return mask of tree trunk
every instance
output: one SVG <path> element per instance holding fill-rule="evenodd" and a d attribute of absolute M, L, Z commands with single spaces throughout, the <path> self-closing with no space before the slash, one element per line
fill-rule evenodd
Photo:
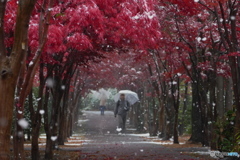
<path fill-rule="evenodd" d="M 240 77 L 239 73 L 240 69 L 240 66 L 238 66 L 240 62 L 240 58 L 236 57 L 230 57 L 230 64 L 232 76 L 233 82 L 233 88 L 235 101 L 236 113 L 235 131 L 235 134 L 239 131 L 240 127 L 240 96 L 239 98 L 240 94 L 240 80 L 239 76 Z"/>
<path fill-rule="evenodd" d="M 163 140 L 169 140 L 173 135 L 174 118 L 174 109 L 173 102 L 172 98 L 168 97 L 166 107 L 165 106 L 166 112 L 166 119 L 165 130 Z"/>
<path fill-rule="evenodd" d="M 68 122 L 67 127 L 67 128 L 66 131 L 67 129 L 66 136 L 68 138 L 72 136 L 71 132 L 72 124 L 72 115 L 73 114 L 69 113 L 67 119 L 68 119 L 67 124 Z"/>
<path fill-rule="evenodd" d="M 223 120 L 224 114 L 224 84 L 223 77 L 221 76 L 217 76 L 216 80 L 217 86 L 217 105 L 216 103 L 217 109 L 218 118 L 221 122 Z"/>
<path fill-rule="evenodd" d="M 231 53 L 238 52 L 239 42 L 238 44 L 237 26 L 237 22 L 239 22 L 235 20 L 230 18 L 230 25 L 228 28 L 227 25 L 228 25 L 225 19 L 226 19 L 224 11 L 223 3 L 219 1 L 220 2 L 218 2 L 221 13 L 221 17 L 223 20 L 221 23 L 218 19 L 218 28 L 220 35 L 222 43 L 223 41 L 224 47 L 228 53 Z M 240 126 L 240 60 L 239 56 L 229 56 L 229 59 L 232 77 L 233 84 L 234 100 L 236 108 L 236 117 L 234 130 L 235 134 L 239 132 Z M 232 3 L 232 4 L 228 6 L 229 16 L 230 17 L 236 17 L 238 13 L 239 9 L 240 2 L 238 0 L 236 3 Z M 224 30 L 221 30 L 221 29 L 223 25 Z M 218 15 L 217 13 L 218 18 L 219 20 L 220 19 Z"/>
<path fill-rule="evenodd" d="M 69 91 L 70 88 L 69 87 L 70 84 L 66 84 L 65 87 L 64 95 L 63 99 L 63 103 L 62 110 L 61 114 L 60 114 L 62 118 L 60 120 L 59 131 L 58 144 L 60 145 L 64 145 L 64 142 L 68 141 L 67 140 L 67 136 L 68 122 L 68 118 L 67 120 L 69 112 L 68 109 L 69 102 L 68 104 Z"/>
<path fill-rule="evenodd" d="M 24 132 L 22 127 L 18 124 L 19 120 L 23 119 L 24 117 L 24 110 L 25 94 L 25 88 L 22 88 L 23 82 L 24 84 L 24 78 L 25 66 L 24 64 L 21 68 L 18 78 L 16 93 L 16 95 L 14 96 L 18 97 L 15 101 L 15 125 L 13 137 L 13 143 L 14 159 L 18 160 L 19 159 L 23 159 L 25 158 L 24 147 Z M 26 59 L 24 56 L 24 61 L 25 63 Z"/>
<path fill-rule="evenodd" d="M 153 130 L 152 134 L 153 136 L 157 136 L 158 128 L 158 124 L 157 121 L 158 123 L 157 114 L 158 108 L 156 106 L 156 100 L 154 100 L 153 109 Z"/>
<path fill-rule="evenodd" d="M 175 144 L 179 144 L 178 135 L 178 112 L 179 114 L 178 109 L 175 109 L 174 123 L 174 135 L 173 133 L 174 137 L 174 142 Z"/>
<path fill-rule="evenodd" d="M 60 145 L 64 145 L 64 142 L 67 142 L 67 136 L 66 134 L 68 130 L 67 131 L 68 127 L 68 124 L 67 115 L 65 112 L 64 115 L 60 116 L 62 117 L 60 120 L 59 130 L 58 143 Z"/>
<path fill-rule="evenodd" d="M 172 90 L 171 88 L 172 94 L 173 102 L 175 114 L 174 119 L 174 130 L 173 128 L 174 142 L 175 144 L 179 144 L 178 135 L 178 121 L 179 109 L 180 93 L 180 81 L 178 77 L 177 79 L 177 83 L 176 85 L 172 85 Z"/>
<path fill-rule="evenodd" d="M 158 103 L 160 103 L 159 109 L 160 107 L 159 116 L 158 130 L 160 134 L 159 133 L 159 138 L 162 138 L 164 136 L 165 128 L 165 107 L 163 103 L 164 100 L 162 100 Z"/>
<path fill-rule="evenodd" d="M 149 106 L 150 108 L 149 102 L 145 94 L 146 94 L 146 89 L 147 91 L 146 87 L 144 87 L 142 92 L 144 93 L 139 95 L 141 95 L 142 96 L 141 101 L 142 109 L 142 113 L 141 113 L 143 117 L 143 126 L 144 132 L 146 131 L 150 131 L 149 132 L 151 136 L 150 130 L 148 129 L 150 129 L 149 122 Z M 141 93 L 141 91 L 139 92 Z"/>
<path fill-rule="evenodd" d="M 183 108 L 182 113 L 181 117 L 182 115 L 181 124 L 179 128 L 179 135 L 183 135 L 183 134 L 185 130 L 184 129 L 185 125 L 184 124 L 185 118 L 187 107 L 187 105 L 189 100 L 188 91 L 188 87 L 189 89 L 188 83 L 185 83 L 185 90 L 184 97 Z"/>
<path fill-rule="evenodd" d="M 0 145 L 0 158 L 1 160 L 5 160 L 10 159 L 10 138 L 12 121 L 13 113 L 14 92 L 15 90 L 14 84 L 14 80 L 12 77 L 4 78 L 1 77 L 0 80 L 0 94 L 1 92 L 0 101 Z"/>
<path fill-rule="evenodd" d="M 136 129 L 138 126 L 138 119 L 139 121 L 138 116 L 138 108 L 137 107 L 133 108 L 135 107 L 131 108 L 133 109 L 133 124 Z"/>
<path fill-rule="evenodd" d="M 50 131 L 51 132 L 50 130 L 47 135 L 46 144 L 45 155 L 45 159 L 49 160 L 53 159 L 53 142 L 51 138 L 52 133 L 51 135 Z"/>
<path fill-rule="evenodd" d="M 212 132 L 209 132 L 210 142 L 210 146 L 212 150 L 217 150 L 217 145 L 216 138 L 217 140 L 217 135 L 215 131 L 216 130 L 216 126 L 215 124 L 217 116 L 216 109 L 216 96 L 215 92 L 216 88 L 215 86 L 216 85 L 215 81 L 214 84 L 213 82 L 210 88 L 210 100 L 209 113 L 208 111 L 210 123 L 209 126 L 209 130 Z"/>
<path fill-rule="evenodd" d="M 204 88 L 203 85 L 199 85 L 203 87 L 201 87 L 201 93 L 200 91 L 201 96 L 199 97 L 201 97 L 200 101 L 201 111 L 202 129 L 203 129 L 202 132 L 202 137 L 203 137 L 202 141 L 202 145 L 205 146 L 209 146 L 208 127 L 208 118 L 209 120 L 208 113 L 208 104 L 207 93 Z"/>
<path fill-rule="evenodd" d="M 164 82 L 163 87 L 164 87 L 162 92 L 163 92 L 161 96 L 160 95 L 158 96 L 159 106 L 159 117 L 158 130 L 160 134 L 158 136 L 159 138 L 163 138 L 165 135 L 167 131 L 165 130 L 167 126 L 165 125 L 167 125 L 166 121 L 168 120 L 166 120 L 167 114 L 166 110 L 168 95 L 168 88 L 166 84 Z"/>
<path fill-rule="evenodd" d="M 151 132 L 150 129 L 152 128 L 150 127 L 149 126 L 149 111 L 150 105 L 148 100 L 144 100 L 145 102 L 143 108 L 143 114 L 142 112 L 143 116 L 143 122 L 144 130 L 147 131 L 148 131 L 149 129 L 150 133 L 151 136 Z"/>
<path fill-rule="evenodd" d="M 43 72 L 44 68 L 43 64 L 42 63 L 40 64 L 39 75 L 40 82 L 39 89 L 38 98 L 40 98 L 39 102 L 38 100 L 38 105 L 36 111 L 35 111 L 33 106 L 33 102 L 32 91 L 29 95 L 29 105 L 30 115 L 32 123 L 32 141 L 31 156 L 33 160 L 38 160 L 39 158 L 39 148 L 38 143 L 39 133 L 41 125 L 41 116 L 39 112 L 43 105 L 43 95 L 45 83 L 45 80 Z M 47 112 L 46 110 L 45 112 Z"/>
<path fill-rule="evenodd" d="M 47 158 L 51 159 L 52 157 L 51 158 L 52 154 L 52 149 L 49 148 L 51 142 L 49 142 L 49 140 L 51 141 L 51 136 L 48 135 L 51 135 L 49 128 L 49 113 L 48 104 L 50 92 L 50 90 L 47 86 L 45 90 L 44 106 L 44 112 L 45 110 L 44 119 L 44 127 L 46 134 L 47 138 L 46 143 L 45 155 L 45 159 L 49 159 Z"/>
<path fill-rule="evenodd" d="M 9 58 L 5 52 L 4 41 L 2 41 L 4 36 L 3 31 L 4 24 L 2 16 L 3 17 L 5 13 L 5 9 L 6 1 L 0 2 L 0 10 L 1 8 L 0 15 L 1 21 L 0 34 L 0 38 L 3 38 L 0 41 L 1 45 L 0 56 L 0 93 L 3 93 L 0 97 L 0 118 L 1 122 L 0 127 L 0 160 L 10 159 L 9 155 L 10 151 L 10 134 L 12 121 L 13 111 L 14 94 L 19 72 L 23 63 L 22 62 L 26 54 L 27 48 L 28 27 L 31 13 L 35 4 L 36 0 L 20 0 L 18 4 L 18 9 L 17 13 L 15 29 L 14 34 L 14 42 L 12 52 Z M 24 159 L 23 155 L 20 157 Z"/>
<path fill-rule="evenodd" d="M 192 135 L 190 139 L 193 143 L 197 143 L 202 142 L 202 120 L 200 107 L 199 100 L 198 84 L 195 82 L 194 82 L 192 84 Z"/>
<path fill-rule="evenodd" d="M 39 150 L 39 146 L 38 142 L 39 144 L 38 138 L 39 140 L 39 133 L 40 127 L 34 127 L 32 130 L 32 141 L 31 156 L 32 160 L 39 160 L 40 158 Z"/>
<path fill-rule="evenodd" d="M 53 157 L 53 149 L 55 149 L 55 142 L 57 142 L 58 129 L 59 121 L 59 114 L 60 106 L 63 94 L 63 92 L 61 88 L 61 84 L 62 84 L 60 67 L 58 66 L 56 67 L 55 65 L 54 72 L 55 74 L 54 79 L 54 85 L 52 89 L 53 89 L 52 105 L 50 110 L 48 110 L 48 106 L 46 110 L 50 111 L 50 121 L 44 121 L 44 123 L 48 123 L 49 124 L 45 125 L 47 128 L 47 133 L 46 131 L 47 137 L 46 147 L 45 154 L 45 159 L 52 159 Z M 46 114 L 43 116 L 47 116 Z M 49 73 L 48 75 L 50 75 Z"/>
<path fill-rule="evenodd" d="M 44 128 L 46 135 L 47 139 L 46 140 L 45 159 L 52 159 L 53 157 L 51 145 L 50 142 L 51 144 L 51 133 L 50 126 L 49 121 L 50 123 L 49 117 L 50 119 L 49 113 L 51 116 L 51 114 L 49 107 L 49 103 L 48 105 L 50 94 L 50 88 L 48 87 L 46 87 L 45 90 L 44 106 L 44 112 L 45 110 L 44 119 Z M 52 77 L 52 70 L 50 70 L 51 66 L 52 65 L 48 65 L 47 68 L 47 78 Z"/>
<path fill-rule="evenodd" d="M 79 109 L 81 105 L 81 95 L 80 93 L 78 100 L 77 100 L 71 113 L 73 117 L 72 125 L 73 127 L 72 126 L 72 131 L 75 131 L 78 127 L 78 122 L 77 124 L 79 116 L 80 112 L 79 114 Z"/>
<path fill-rule="evenodd" d="M 137 103 L 135 109 L 136 107 L 136 113 L 135 111 L 136 115 L 135 113 L 136 117 L 136 125 L 137 131 L 141 132 L 144 131 L 143 124 L 143 120 L 142 116 L 143 110 L 142 106 L 140 106 L 140 103 Z"/>
<path fill-rule="evenodd" d="M 129 114 L 130 121 L 129 122 L 129 123 L 132 127 L 134 123 L 134 121 L 133 117 L 134 119 L 133 114 L 133 109 L 130 109 Z"/>
<path fill-rule="evenodd" d="M 59 135 L 58 140 L 58 144 L 63 145 L 65 144 L 63 143 L 67 141 L 68 126 L 69 122 L 68 124 L 69 119 L 68 119 L 70 111 L 71 105 L 70 106 L 69 95 L 70 90 L 71 80 L 76 70 L 76 66 L 72 65 L 68 66 L 67 71 L 66 69 L 67 74 L 64 78 L 62 84 L 60 84 L 65 86 L 63 98 L 62 109 L 60 112 L 60 117 L 61 117 L 59 121 L 59 128 L 58 133 Z M 61 85 L 61 87 L 61 88 L 63 91 L 62 87 Z"/>
<path fill-rule="evenodd" d="M 24 133 L 23 129 L 18 123 L 19 120 L 23 119 L 23 108 L 25 107 L 21 106 L 23 107 L 19 106 L 16 106 L 16 117 L 15 128 L 13 137 L 14 159 L 16 160 L 21 159 L 25 159 L 24 144 Z"/>
<path fill-rule="evenodd" d="M 67 137 L 69 137 L 73 135 L 73 116 L 70 112 L 69 116 L 68 125 L 68 132 Z"/>
<path fill-rule="evenodd" d="M 230 110 L 233 110 L 233 93 L 232 84 L 233 86 L 232 78 L 230 77 L 228 78 L 226 78 L 226 86 L 225 101 L 225 110 L 226 112 Z"/>

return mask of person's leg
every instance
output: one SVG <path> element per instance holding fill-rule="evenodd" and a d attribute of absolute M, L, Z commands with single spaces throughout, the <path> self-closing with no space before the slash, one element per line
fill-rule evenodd
<path fill-rule="evenodd" d="M 123 120 L 122 115 L 118 115 L 118 128 L 124 129 L 123 128 Z"/>
<path fill-rule="evenodd" d="M 122 127 L 123 131 L 124 133 L 126 129 L 125 124 L 126 126 L 126 116 L 128 115 L 122 115 L 123 125 L 123 129 Z"/>
<path fill-rule="evenodd" d="M 103 115 L 103 108 L 104 107 L 100 106 L 101 115 Z"/>

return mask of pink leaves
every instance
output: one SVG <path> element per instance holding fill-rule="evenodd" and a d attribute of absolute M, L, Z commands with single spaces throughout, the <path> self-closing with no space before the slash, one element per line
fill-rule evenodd
<path fill-rule="evenodd" d="M 63 52 L 66 50 L 66 47 L 63 42 L 64 38 L 63 28 L 61 26 L 51 25 L 49 26 L 49 30 L 47 38 L 47 42 L 45 46 L 45 51 L 52 54 L 54 53 Z"/>
<path fill-rule="evenodd" d="M 69 17 L 69 21 L 67 25 L 68 31 L 69 32 L 80 32 L 80 33 L 85 31 L 89 33 L 86 34 L 92 34 L 91 31 L 96 34 L 103 34 L 101 33 L 103 30 L 103 15 L 101 15 L 101 13 L 97 5 L 92 1 L 87 1 L 89 2 L 84 3 L 73 8 L 68 8 L 66 11 L 66 16 Z M 101 37 L 102 37 L 102 35 L 98 35 Z"/>
<path fill-rule="evenodd" d="M 233 53 L 229 53 L 228 56 L 240 56 L 240 52 L 231 52 Z"/>
<path fill-rule="evenodd" d="M 202 70 L 203 71 L 214 71 L 212 64 L 211 65 L 210 61 L 204 61 L 206 62 L 198 63 L 198 68 Z"/>
<path fill-rule="evenodd" d="M 178 6 L 179 9 L 178 12 L 183 15 L 189 15 L 187 16 L 196 15 L 200 10 L 200 5 L 192 0 L 170 0 L 171 3 Z"/>
<path fill-rule="evenodd" d="M 16 20 L 17 5 L 17 1 L 16 0 L 12 0 L 7 2 L 5 14 L 4 19 L 4 30 L 6 38 L 5 39 L 5 43 L 6 47 L 11 48 L 13 44 L 14 38 L 13 39 L 14 32 L 14 30 L 13 32 L 15 26 Z"/>
<path fill-rule="evenodd" d="M 154 7 L 152 0 L 151 6 L 149 0 L 148 3 L 144 0 L 140 1 L 126 1 L 119 4 L 117 9 L 119 13 L 115 16 L 111 17 L 106 24 L 108 29 L 107 33 L 112 33 L 107 35 L 107 40 L 111 43 L 118 43 L 118 45 L 123 45 L 134 48 L 139 49 L 146 50 L 152 48 L 157 48 L 161 35 L 159 31 L 160 29 L 160 25 L 157 18 Z"/>
<path fill-rule="evenodd" d="M 38 19 L 38 17 L 36 20 L 34 19 L 30 21 L 28 36 L 29 38 L 29 45 L 30 49 L 34 52 L 38 47 L 39 43 L 39 32 L 37 32 L 39 28 Z"/>
<path fill-rule="evenodd" d="M 83 50 L 93 49 L 93 47 L 91 43 L 91 42 L 86 35 L 78 33 L 76 33 L 71 36 L 67 37 L 67 46 L 70 48 L 75 49 L 79 51 L 85 51 Z"/>

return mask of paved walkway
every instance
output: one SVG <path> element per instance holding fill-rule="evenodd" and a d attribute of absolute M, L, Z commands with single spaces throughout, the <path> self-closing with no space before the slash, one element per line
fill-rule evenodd
<path fill-rule="evenodd" d="M 134 160 L 139 159 L 158 160 L 165 159 L 163 160 L 172 159 L 185 159 L 189 160 L 193 159 L 197 159 L 196 157 L 192 157 L 187 155 L 181 154 L 181 150 L 177 149 L 167 148 L 163 146 L 153 142 L 147 141 L 140 137 L 133 134 L 131 134 L 132 130 L 127 130 L 125 134 L 118 134 L 116 130 L 117 122 L 117 118 L 114 118 L 113 113 L 109 111 L 105 112 L 105 115 L 100 115 L 100 112 L 88 111 L 84 112 L 87 120 L 82 122 L 82 127 L 84 130 L 85 138 L 89 140 L 88 143 L 84 143 L 81 149 L 81 159 L 124 159 L 130 160 L 130 159 Z"/>

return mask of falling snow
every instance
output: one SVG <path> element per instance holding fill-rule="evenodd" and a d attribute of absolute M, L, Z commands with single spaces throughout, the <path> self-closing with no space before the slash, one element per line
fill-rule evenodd
<path fill-rule="evenodd" d="M 54 80 L 52 78 L 48 78 L 46 81 L 46 86 L 50 88 L 53 88 L 54 86 Z"/>
<path fill-rule="evenodd" d="M 57 136 L 51 136 L 51 140 L 54 141 L 58 140 L 57 139 Z"/>
<path fill-rule="evenodd" d="M 45 112 L 44 110 L 40 110 L 39 112 L 42 116 Z"/>
<path fill-rule="evenodd" d="M 26 129 L 28 128 L 29 124 L 24 118 L 19 120 L 18 119 L 18 123 L 21 128 Z"/>

